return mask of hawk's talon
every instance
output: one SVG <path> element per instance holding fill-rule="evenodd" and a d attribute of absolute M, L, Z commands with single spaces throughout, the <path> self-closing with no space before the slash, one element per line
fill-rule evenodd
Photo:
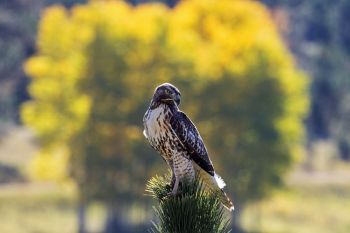
<path fill-rule="evenodd" d="M 181 196 L 181 192 L 177 192 L 175 193 L 172 191 L 168 193 L 167 196 L 170 197 L 176 197 Z"/>

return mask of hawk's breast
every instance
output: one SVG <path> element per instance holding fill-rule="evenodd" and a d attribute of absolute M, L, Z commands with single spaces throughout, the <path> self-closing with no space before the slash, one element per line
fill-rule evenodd
<path fill-rule="evenodd" d="M 173 114 L 169 108 L 165 105 L 161 105 L 154 109 L 150 109 L 145 113 L 144 119 L 145 135 L 153 148 L 158 151 L 161 155 L 168 163 L 171 167 L 176 177 L 187 177 L 194 178 L 195 173 L 193 165 L 188 153 L 172 127 L 170 121 L 173 116 Z"/>
<path fill-rule="evenodd" d="M 173 155 L 180 154 L 184 154 L 185 152 L 183 146 L 178 138 L 172 129 L 170 124 L 170 120 L 172 116 L 172 113 L 169 108 L 164 105 L 160 105 L 160 106 L 154 109 L 149 109 L 146 113 L 144 119 L 145 134 L 146 134 L 149 141 L 152 147 L 158 151 L 165 159 L 172 159 Z"/>

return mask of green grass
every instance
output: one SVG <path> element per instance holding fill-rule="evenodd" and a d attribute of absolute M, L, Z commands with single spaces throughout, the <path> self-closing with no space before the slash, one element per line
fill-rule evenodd
<path fill-rule="evenodd" d="M 280 191 L 267 200 L 249 206 L 243 216 L 243 224 L 245 228 L 253 232 L 280 233 L 348 233 L 350 229 L 350 186 L 342 185 L 331 185 L 295 185 L 285 190 Z"/>
<path fill-rule="evenodd" d="M 289 179 L 289 186 L 284 190 L 277 192 L 269 198 L 259 203 L 249 205 L 242 217 L 244 228 L 252 232 L 275 233 L 350 233 L 350 165 L 345 163 L 333 164 L 327 171 L 315 171 L 311 173 L 294 172 L 292 179 Z M 72 233 L 77 231 L 77 223 L 74 192 L 58 185 L 13 182 L 0 185 L 0 233 Z M 25 129 L 15 129 L 9 134 L 0 140 L 0 164 L 13 167 L 19 170 L 23 171 L 37 149 L 31 141 L 32 137 Z M 91 232 L 99 232 L 103 227 L 106 210 L 100 205 L 96 204 L 89 208 L 87 225 Z M 130 207 L 131 217 L 135 223 L 139 224 L 153 218 L 136 206 Z"/>
<path fill-rule="evenodd" d="M 350 228 L 350 185 L 331 185 L 294 185 L 282 191 L 276 192 L 272 197 L 259 203 L 251 204 L 243 215 L 243 227 L 251 232 L 278 233 L 348 233 Z M 72 195 L 50 186 L 33 187 L 15 187 L 4 189 L 3 186 L 0 190 L 0 232 L 19 233 L 56 233 L 60 232 L 70 233 L 76 232 L 77 223 L 74 200 Z M 88 228 L 93 232 L 98 232 L 102 229 L 105 213 L 102 207 L 98 205 L 93 205 L 89 212 Z"/>
<path fill-rule="evenodd" d="M 76 232 L 76 220 L 74 206 L 72 200 L 68 199 L 62 195 L 45 193 L 42 195 L 31 194 L 33 195 L 25 194 L 18 193 L 10 196 L 8 195 L 0 195 L 0 215 L 1 217 L 0 232 L 19 233 L 56 233 L 64 232 L 68 233 L 72 232 Z"/>
<path fill-rule="evenodd" d="M 9 233 L 73 233 L 77 232 L 76 200 L 74 193 L 65 187 L 60 185 L 30 183 L 19 184 L 4 186 L 0 186 L 0 232 Z M 98 203 L 89 206 L 87 214 L 87 227 L 90 232 L 101 232 L 104 222 L 106 214 L 104 207 Z"/>
<path fill-rule="evenodd" d="M 272 197 L 259 203 L 251 204 L 242 216 L 243 224 L 244 228 L 252 232 L 277 233 L 348 233 L 350 228 L 350 185 L 331 185 L 294 185 L 282 191 L 276 192 Z M 36 187 L 24 187 L 0 188 L 0 232 L 19 233 L 51 233 L 66 232 L 64 233 L 76 232 L 77 222 L 75 208 L 74 199 L 71 195 L 54 188 L 44 186 Z M 101 206 L 95 205 L 89 210 L 89 216 L 88 225 L 92 232 L 97 232 L 102 229 L 105 212 Z"/>

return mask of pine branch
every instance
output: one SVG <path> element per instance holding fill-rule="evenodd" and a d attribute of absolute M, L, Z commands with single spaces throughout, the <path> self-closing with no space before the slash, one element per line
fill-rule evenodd
<path fill-rule="evenodd" d="M 224 217 L 224 209 L 221 204 L 218 196 L 210 192 L 205 191 L 202 182 L 198 177 L 194 182 L 185 182 L 179 190 L 179 194 L 176 197 L 169 195 L 171 188 L 169 184 L 170 178 L 169 176 L 162 177 L 158 176 L 154 177 L 147 183 L 146 190 L 152 196 L 157 199 L 159 204 L 154 209 L 159 220 L 157 224 L 153 222 L 153 226 L 149 231 L 153 233 L 227 233 L 231 231 L 228 228 L 230 221 Z"/>

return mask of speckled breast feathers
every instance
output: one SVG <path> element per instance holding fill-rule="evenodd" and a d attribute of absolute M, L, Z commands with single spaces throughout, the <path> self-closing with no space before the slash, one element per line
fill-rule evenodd
<path fill-rule="evenodd" d="M 173 113 L 169 107 L 161 104 L 157 108 L 153 109 L 149 109 L 146 113 L 144 119 L 144 133 L 152 147 L 159 152 L 162 157 L 166 160 L 168 164 L 171 168 L 175 175 L 181 177 L 181 178 L 186 177 L 190 179 L 194 179 L 195 172 L 190 158 L 184 146 L 179 139 L 173 129 L 170 123 L 172 118 L 174 117 Z"/>

